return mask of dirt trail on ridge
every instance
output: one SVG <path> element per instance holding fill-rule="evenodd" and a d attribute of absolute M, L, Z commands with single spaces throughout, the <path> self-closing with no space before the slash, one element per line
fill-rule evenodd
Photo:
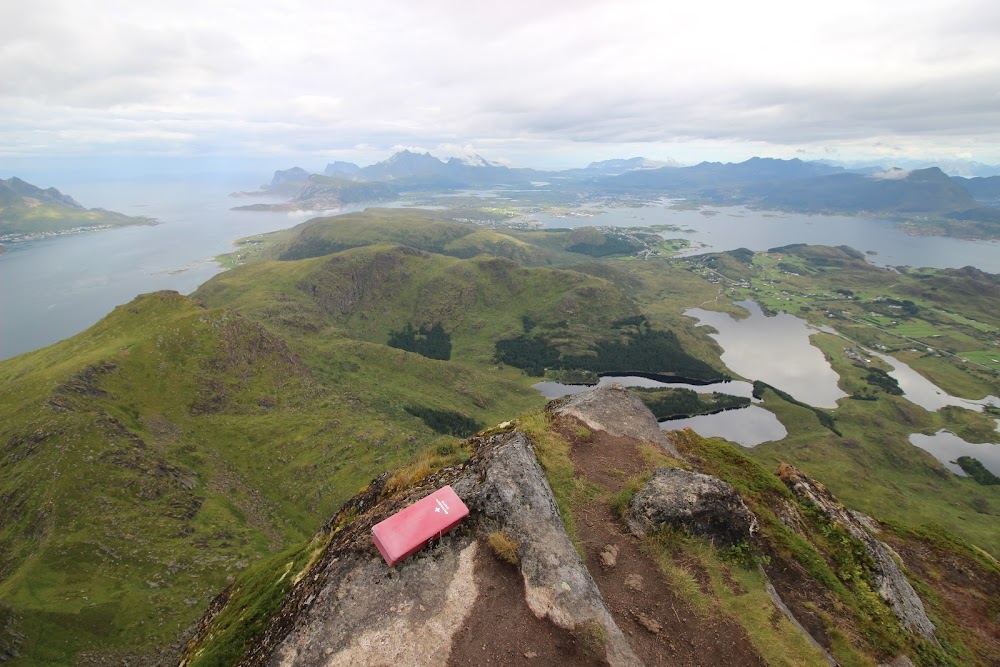
<path fill-rule="evenodd" d="M 627 637 L 637 655 L 650 667 L 655 665 L 720 667 L 765 665 L 738 624 L 716 612 L 700 615 L 669 588 L 658 565 L 641 547 L 638 539 L 629 532 L 603 496 L 576 510 L 578 534 L 584 547 L 586 563 L 617 623 Z M 599 485 L 612 494 L 621 490 L 628 479 L 642 473 L 645 468 L 639 442 L 629 438 L 612 436 L 602 431 L 595 431 L 585 439 L 577 436 L 578 421 L 563 418 L 557 431 L 573 445 L 570 454 L 577 476 Z M 706 577 L 688 562 L 687 568 L 694 571 L 703 587 L 708 585 Z M 609 560 L 607 553 L 615 550 L 614 558 Z M 614 566 L 606 564 L 614 559 Z"/>

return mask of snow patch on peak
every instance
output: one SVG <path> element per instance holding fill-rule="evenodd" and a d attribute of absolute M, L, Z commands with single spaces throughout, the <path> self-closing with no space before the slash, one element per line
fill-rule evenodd
<path fill-rule="evenodd" d="M 870 178 L 881 180 L 904 180 L 911 174 L 912 170 L 897 168 L 899 167 L 891 167 L 893 168 L 871 174 Z"/>

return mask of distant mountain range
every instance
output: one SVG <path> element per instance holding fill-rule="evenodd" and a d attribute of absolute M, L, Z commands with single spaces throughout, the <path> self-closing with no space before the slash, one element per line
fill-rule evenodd
<path fill-rule="evenodd" d="M 421 192 L 492 188 L 544 186 L 547 192 L 584 197 L 614 195 L 679 197 L 702 203 L 721 205 L 742 205 L 803 212 L 915 216 L 969 221 L 994 225 L 1000 218 L 1000 176 L 966 178 L 949 176 L 938 166 L 912 170 L 866 166 L 850 169 L 827 162 L 754 157 L 741 163 L 704 162 L 693 166 L 680 166 L 674 162 L 658 162 L 639 157 L 592 162 L 585 168 L 555 171 L 505 167 L 476 156 L 443 160 L 428 154 L 403 150 L 380 162 L 364 167 L 343 161 L 328 164 L 323 175 L 314 175 L 299 167 L 276 171 L 270 183 L 257 193 L 292 197 L 284 204 L 257 204 L 243 209 L 313 210 L 328 209 L 351 203 L 388 201 L 397 198 L 402 191 Z M 985 231 L 978 225 L 976 234 Z"/>
<path fill-rule="evenodd" d="M 57 234 L 80 230 L 137 224 L 149 224 L 153 220 L 143 217 L 133 217 L 99 208 L 87 209 L 71 197 L 54 188 L 42 189 L 19 178 L 14 177 L 4 180 L 0 178 L 0 240 L 17 240 L 29 237 Z"/>

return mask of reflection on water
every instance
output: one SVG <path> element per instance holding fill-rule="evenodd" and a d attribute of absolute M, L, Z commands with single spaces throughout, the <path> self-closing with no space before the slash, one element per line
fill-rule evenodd
<path fill-rule="evenodd" d="M 751 447 L 761 443 L 784 438 L 788 434 L 785 428 L 773 413 L 755 405 L 740 409 L 724 411 L 719 413 L 661 422 L 660 427 L 664 430 L 676 430 L 691 428 L 704 437 L 721 437 L 744 446 Z M 705 385 L 694 385 L 682 383 L 670 383 L 634 376 L 606 376 L 599 379 L 598 387 L 616 383 L 629 387 L 658 387 L 690 389 L 700 393 L 716 392 L 752 398 L 752 384 L 742 381 L 735 381 Z M 581 393 L 594 387 L 583 385 L 570 385 L 547 381 L 532 385 L 548 399 Z"/>
<path fill-rule="evenodd" d="M 914 434 L 909 437 L 911 443 L 930 453 L 942 463 L 946 468 L 959 475 L 966 475 L 957 464 L 951 462 L 962 456 L 968 456 L 976 458 L 993 474 L 1000 476 L 1000 444 L 992 443 L 985 443 L 979 444 L 969 443 L 953 433 L 942 430 L 933 435 Z"/>
<path fill-rule="evenodd" d="M 809 336 L 818 331 L 803 320 L 787 313 L 780 313 L 772 317 L 765 316 L 760 307 L 753 301 L 744 301 L 737 304 L 749 311 L 750 317 L 737 321 L 728 314 L 696 308 L 685 311 L 685 315 L 698 319 L 701 324 L 713 327 L 719 333 L 710 335 L 725 349 L 720 359 L 733 371 L 744 377 L 762 380 L 790 394 L 797 399 L 816 407 L 835 408 L 837 400 L 848 395 L 838 388 L 839 377 L 826 360 L 820 350 L 810 344 Z"/>
<path fill-rule="evenodd" d="M 749 382 L 735 381 L 702 385 L 696 385 L 684 383 L 668 383 L 646 378 L 634 376 L 603 376 L 596 385 L 572 385 L 549 381 L 538 382 L 533 387 L 542 393 L 546 399 L 552 399 L 564 396 L 577 394 L 595 387 L 602 387 L 614 383 L 629 387 L 654 388 L 680 388 L 689 389 L 699 393 L 711 393 L 715 392 L 750 398 L 752 394 L 752 386 Z"/>
<path fill-rule="evenodd" d="M 661 430 L 678 430 L 689 427 L 703 437 L 720 437 L 747 447 L 752 447 L 761 443 L 783 439 L 788 432 L 774 414 L 754 404 L 746 408 L 727 411 L 711 415 L 704 415 L 683 419 L 665 421 L 660 423 Z"/>
<path fill-rule="evenodd" d="M 929 411 L 937 411 L 946 406 L 955 406 L 975 410 L 984 405 L 989 404 L 1000 406 L 1000 399 L 994 396 L 988 396 L 983 399 L 975 400 L 959 398 L 950 395 L 922 376 L 906 364 L 888 355 L 872 352 L 872 354 L 894 368 L 889 374 L 896 379 L 906 398 L 910 401 Z"/>

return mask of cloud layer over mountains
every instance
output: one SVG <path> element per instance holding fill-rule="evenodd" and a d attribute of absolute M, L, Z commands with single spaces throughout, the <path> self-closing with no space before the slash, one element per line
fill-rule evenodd
<path fill-rule="evenodd" d="M 880 156 L 958 158 L 1000 163 L 1000 5 L 984 0 L 828 3 L 824 6 L 778 0 L 755 3 L 568 2 L 536 3 L 521 0 L 485 6 L 449 0 L 416 3 L 364 2 L 141 2 L 48 0 L 34 3 L 28 12 L 21 3 L 0 4 L 0 155 L 105 153 L 325 155 L 365 162 L 397 146 L 473 148 L 489 158 L 559 167 L 626 152 L 682 159 L 740 159 L 751 155 L 863 158 Z"/>

